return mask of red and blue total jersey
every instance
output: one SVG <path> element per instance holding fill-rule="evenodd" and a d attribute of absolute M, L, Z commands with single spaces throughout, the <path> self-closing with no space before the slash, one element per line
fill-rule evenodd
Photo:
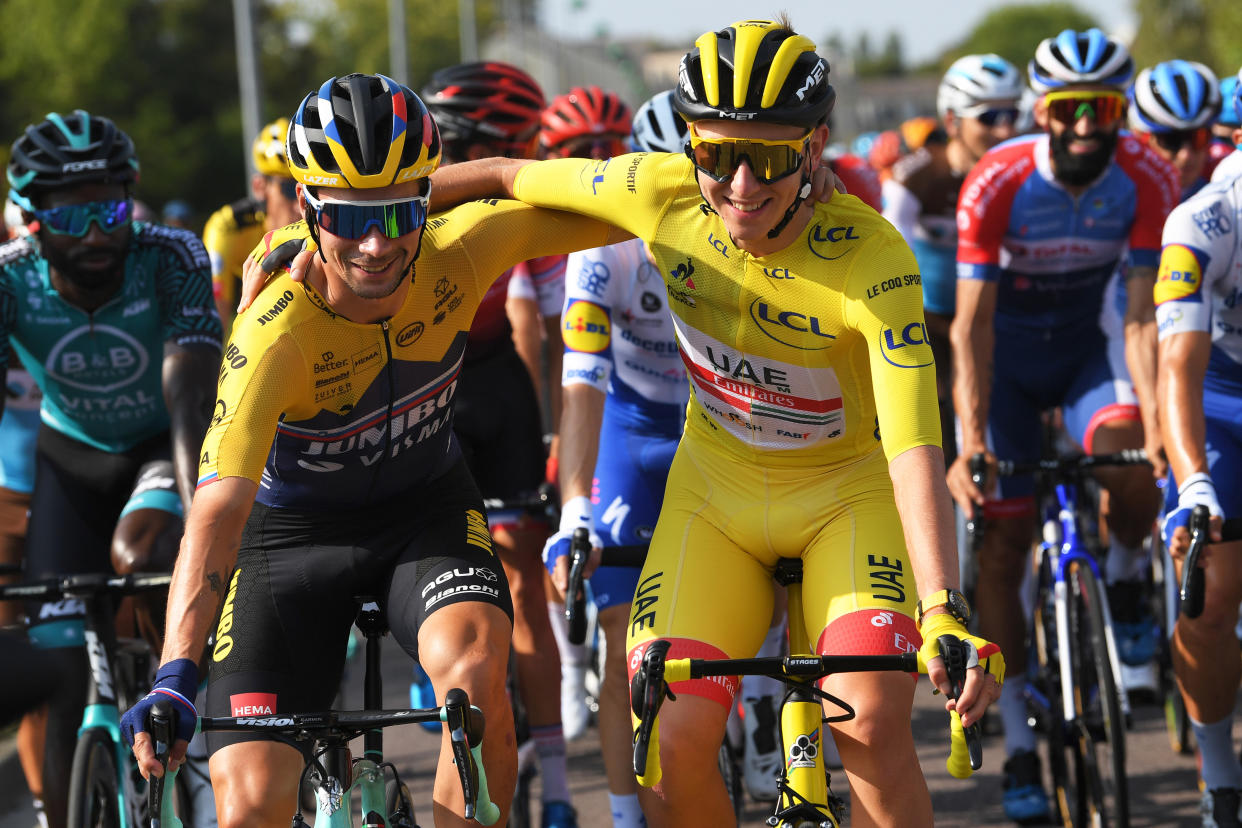
<path fill-rule="evenodd" d="M 980 159 L 962 186 L 957 213 L 958 232 L 957 278 L 998 282 L 996 328 L 1034 333 L 1098 324 L 1106 283 L 1123 256 L 1131 267 L 1156 267 L 1159 263 L 1162 229 L 1167 216 L 1180 199 L 1180 184 L 1174 167 L 1128 133 L 1119 136 L 1114 157 L 1102 174 L 1081 193 L 1073 196 L 1055 178 L 1051 167 L 1049 137 L 1044 134 L 1017 138 L 993 148 Z"/>

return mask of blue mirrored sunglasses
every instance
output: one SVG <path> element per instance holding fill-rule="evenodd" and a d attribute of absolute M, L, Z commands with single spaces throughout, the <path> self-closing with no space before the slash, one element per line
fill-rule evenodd
<path fill-rule="evenodd" d="M 53 233 L 83 238 L 89 231 L 90 225 L 93 221 L 104 233 L 112 233 L 121 226 L 129 222 L 132 216 L 132 199 L 122 199 L 90 202 L 32 211 L 41 226 Z"/>
<path fill-rule="evenodd" d="M 982 112 L 975 117 L 980 123 L 989 128 L 1002 125 L 1014 125 L 1020 115 L 1020 110 L 1016 108 L 999 108 L 997 109 L 990 109 Z"/>
<path fill-rule="evenodd" d="M 303 188 L 307 203 L 316 213 L 316 219 L 320 229 L 340 238 L 351 240 L 360 240 L 375 226 L 389 239 L 396 239 L 421 228 L 426 223 L 429 194 L 406 199 L 379 201 L 348 201 L 322 200 L 315 197 L 308 188 Z"/>

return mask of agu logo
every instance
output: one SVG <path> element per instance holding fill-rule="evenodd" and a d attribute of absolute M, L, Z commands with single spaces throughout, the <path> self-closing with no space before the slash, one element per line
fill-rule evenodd
<path fill-rule="evenodd" d="M 579 301 L 571 305 L 562 318 L 562 334 L 565 345 L 576 352 L 597 353 L 607 348 L 610 340 L 610 326 L 609 317 L 602 307 L 591 302 Z"/>
<path fill-rule="evenodd" d="M 881 331 L 879 344 L 885 360 L 896 367 L 907 368 L 918 368 L 932 365 L 934 360 L 930 346 L 927 341 L 927 333 L 925 325 L 918 320 L 910 323 L 899 329 L 886 327 Z"/>
<path fill-rule="evenodd" d="M 1177 244 L 1169 244 L 1162 252 L 1154 294 L 1155 303 L 1160 304 L 1167 301 L 1185 299 L 1195 295 L 1199 292 L 1202 280 L 1201 258 L 1206 259 L 1205 255 L 1189 247 Z"/>

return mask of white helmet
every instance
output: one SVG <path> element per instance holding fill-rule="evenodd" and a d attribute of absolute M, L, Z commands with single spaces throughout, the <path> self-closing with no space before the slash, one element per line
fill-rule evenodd
<path fill-rule="evenodd" d="M 1017 68 L 1005 59 L 995 54 L 966 55 L 955 61 L 950 67 L 940 83 L 937 95 L 937 111 L 942 120 L 948 111 L 966 117 L 972 117 L 971 110 L 979 110 L 982 104 L 997 101 L 1017 101 L 1022 93 L 1023 85 Z"/>
<path fill-rule="evenodd" d="M 673 100 L 673 89 L 658 93 L 643 104 L 638 110 L 632 122 L 631 143 L 635 150 L 646 152 L 662 152 L 682 154 L 688 135 L 687 123 L 675 110 Z"/>
<path fill-rule="evenodd" d="M 1028 65 L 1028 73 L 1031 87 L 1041 95 L 1068 86 L 1087 84 L 1099 84 L 1124 89 L 1133 77 L 1134 66 L 1128 50 L 1120 41 L 1110 38 L 1096 27 L 1083 32 L 1066 29 L 1053 38 L 1048 38 L 1040 42 L 1035 55 Z"/>
<path fill-rule="evenodd" d="M 1222 103 L 1219 83 L 1215 74 L 1202 63 L 1182 60 L 1171 60 L 1143 70 L 1139 73 L 1131 90 L 1132 105 L 1129 109 L 1130 124 L 1133 129 L 1144 132 L 1162 132 L 1192 130 L 1211 125 L 1221 110 Z"/>

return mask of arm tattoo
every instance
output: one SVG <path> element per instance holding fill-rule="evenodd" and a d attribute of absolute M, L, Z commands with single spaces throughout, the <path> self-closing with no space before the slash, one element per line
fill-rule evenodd
<path fill-rule="evenodd" d="M 213 593 L 221 594 L 223 592 L 222 583 L 219 573 L 215 572 L 210 572 L 205 575 L 210 589 Z"/>

